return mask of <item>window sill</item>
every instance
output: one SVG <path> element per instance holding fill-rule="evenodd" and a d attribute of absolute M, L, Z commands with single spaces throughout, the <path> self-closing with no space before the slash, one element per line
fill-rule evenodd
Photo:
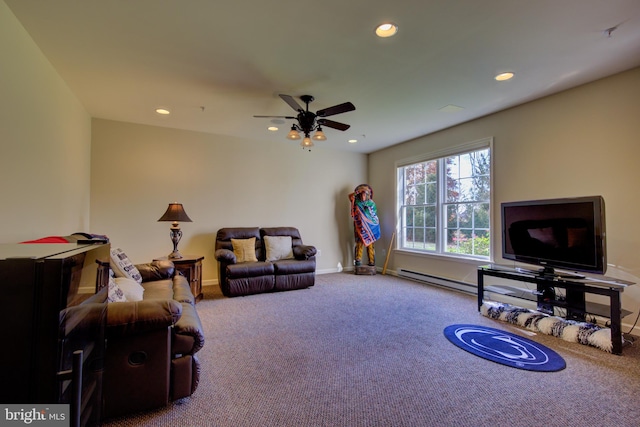
<path fill-rule="evenodd" d="M 488 258 L 478 258 L 466 256 L 447 254 L 427 253 L 418 251 L 414 251 L 407 249 L 393 249 L 394 253 L 402 255 L 407 255 L 425 258 L 429 258 L 454 262 L 460 262 L 468 264 L 472 264 L 476 266 L 486 265 L 493 262 Z"/>

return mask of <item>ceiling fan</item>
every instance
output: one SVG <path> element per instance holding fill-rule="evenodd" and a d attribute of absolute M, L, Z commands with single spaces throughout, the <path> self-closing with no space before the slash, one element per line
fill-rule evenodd
<path fill-rule="evenodd" d="M 310 95 L 303 95 L 299 97 L 305 104 L 307 108 L 303 108 L 291 95 L 278 94 L 283 100 L 297 112 L 297 116 L 271 116 L 255 115 L 252 117 L 261 118 L 273 118 L 294 119 L 298 122 L 293 124 L 290 131 L 287 136 L 288 139 L 297 140 L 302 138 L 300 132 L 304 133 L 304 138 L 301 144 L 303 148 L 309 148 L 313 146 L 313 140 L 322 141 L 327 139 L 322 130 L 322 126 L 344 131 L 350 128 L 350 125 L 323 118 L 355 110 L 355 106 L 350 102 L 347 102 L 323 109 L 319 110 L 315 113 L 309 111 L 309 103 L 314 102 L 314 97 Z M 315 131 L 313 138 L 309 135 Z"/>

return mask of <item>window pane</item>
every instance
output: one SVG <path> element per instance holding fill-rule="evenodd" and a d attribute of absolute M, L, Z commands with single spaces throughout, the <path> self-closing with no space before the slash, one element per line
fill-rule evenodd
<path fill-rule="evenodd" d="M 415 186 L 407 186 L 406 189 L 404 197 L 404 204 L 407 205 L 413 205 L 415 204 L 416 192 Z"/>
<path fill-rule="evenodd" d="M 474 255 L 490 257 L 490 243 L 489 230 L 476 230 L 476 234 L 474 238 Z"/>
<path fill-rule="evenodd" d="M 459 216 L 458 212 L 457 205 L 447 205 L 446 209 L 447 227 L 447 228 L 454 229 L 458 227 Z"/>
<path fill-rule="evenodd" d="M 447 176 L 446 181 L 446 188 L 447 202 L 455 202 L 459 200 L 460 192 L 459 184 L 459 180 L 451 178 L 450 176 Z"/>
<path fill-rule="evenodd" d="M 410 207 L 406 207 L 405 210 L 404 222 L 406 227 L 412 227 L 414 224 L 414 209 L 416 208 Z"/>
<path fill-rule="evenodd" d="M 430 182 L 426 184 L 426 189 L 425 194 L 426 192 L 425 203 L 428 204 L 433 204 L 437 203 L 437 183 L 435 182 Z"/>
<path fill-rule="evenodd" d="M 425 226 L 433 228 L 435 228 L 437 219 L 436 216 L 436 209 L 435 205 L 430 207 L 425 207 Z"/>
<path fill-rule="evenodd" d="M 489 203 L 479 203 L 475 205 L 474 214 L 474 224 L 475 228 L 481 228 L 490 229 L 490 216 Z"/>
<path fill-rule="evenodd" d="M 423 208 L 414 208 L 414 225 L 417 227 L 423 228 L 425 225 L 425 217 L 424 212 L 425 214 L 425 209 Z"/>
<path fill-rule="evenodd" d="M 413 229 L 411 228 L 406 228 L 405 230 L 405 234 L 404 247 L 411 248 L 413 247 L 413 239 L 414 241 L 413 234 Z"/>
<path fill-rule="evenodd" d="M 475 225 L 473 224 L 474 204 L 462 204 L 458 206 L 459 219 L 460 217 L 459 224 L 459 228 L 467 228 L 471 229 Z"/>
<path fill-rule="evenodd" d="M 426 185 L 423 184 L 416 186 L 416 193 L 415 204 L 420 205 L 424 204 L 425 202 L 426 196 L 425 192 L 426 192 L 425 186 Z"/>
<path fill-rule="evenodd" d="M 423 228 L 417 228 L 413 231 L 415 232 L 415 237 L 414 242 L 417 248 L 424 248 L 424 243 L 425 239 L 424 230 Z"/>
<path fill-rule="evenodd" d="M 426 230 L 426 242 L 425 249 L 431 251 L 435 251 L 436 249 L 436 231 L 434 228 L 430 228 Z"/>

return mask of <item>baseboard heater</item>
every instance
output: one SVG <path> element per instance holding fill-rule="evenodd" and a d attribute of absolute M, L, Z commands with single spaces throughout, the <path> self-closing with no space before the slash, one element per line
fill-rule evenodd
<path fill-rule="evenodd" d="M 397 272 L 398 277 L 400 277 L 416 281 L 427 284 L 438 286 L 463 292 L 470 294 L 477 295 L 477 286 L 474 284 L 470 284 L 460 281 L 435 276 L 423 273 L 402 269 L 398 269 Z"/>

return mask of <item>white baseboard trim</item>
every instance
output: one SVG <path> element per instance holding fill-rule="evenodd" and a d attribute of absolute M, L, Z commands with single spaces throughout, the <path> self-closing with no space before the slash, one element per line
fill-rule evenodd
<path fill-rule="evenodd" d="M 208 286 L 219 286 L 218 280 L 216 279 L 208 279 L 202 281 L 202 285 L 203 287 Z"/>
<path fill-rule="evenodd" d="M 399 269 L 396 276 L 431 285 L 442 287 L 467 293 L 477 295 L 477 285 L 451 279 L 435 276 L 423 273 L 403 269 Z"/>

